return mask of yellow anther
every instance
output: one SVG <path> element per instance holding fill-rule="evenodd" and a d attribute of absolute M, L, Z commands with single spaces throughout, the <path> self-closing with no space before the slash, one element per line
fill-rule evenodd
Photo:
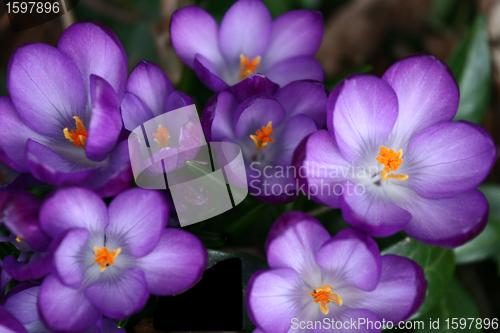
<path fill-rule="evenodd" d="M 268 126 L 262 126 L 262 130 L 260 130 L 260 129 L 256 131 L 256 135 L 250 135 L 250 138 L 254 141 L 256 150 L 259 150 L 264 148 L 267 147 L 268 143 L 270 143 L 274 142 L 274 139 L 270 138 L 270 136 L 273 132 L 272 125 L 272 121 L 269 121 L 267 125 Z"/>
<path fill-rule="evenodd" d="M 408 179 L 408 175 L 397 174 L 393 174 L 390 172 L 396 171 L 401 165 L 403 161 L 402 156 L 403 152 L 402 148 L 397 152 L 391 149 L 388 149 L 384 146 L 381 145 L 379 155 L 376 159 L 378 162 L 384 165 L 384 169 L 381 172 L 383 182 L 389 179 L 405 180 Z"/>
<path fill-rule="evenodd" d="M 154 140 L 157 144 L 159 149 L 165 148 L 170 146 L 170 138 L 169 131 L 161 125 L 158 125 L 157 132 L 152 134 L 155 138 Z"/>
<path fill-rule="evenodd" d="M 340 296 L 334 293 L 331 293 L 332 287 L 327 285 L 322 285 L 309 293 L 314 299 L 314 303 L 319 303 L 320 308 L 321 312 L 325 314 L 325 315 L 329 313 L 329 308 L 328 310 L 327 304 L 331 301 L 338 304 L 340 306 L 342 306 L 343 302 Z"/>
<path fill-rule="evenodd" d="M 77 129 L 76 132 L 72 129 L 70 133 L 68 129 L 69 128 L 64 128 L 63 132 L 66 139 L 73 143 L 74 146 L 85 148 L 88 133 L 80 118 L 78 116 L 74 116 L 73 119 L 75 119 Z"/>
<path fill-rule="evenodd" d="M 94 262 L 99 264 L 101 273 L 102 272 L 104 272 L 107 266 L 112 265 L 113 265 L 116 257 L 120 254 L 121 250 L 121 248 L 119 248 L 113 251 L 109 251 L 106 247 L 102 247 L 100 250 L 98 247 L 94 247 L 94 252 L 96 257 L 94 261 Z"/>
<path fill-rule="evenodd" d="M 16 237 L 16 241 L 19 243 L 23 241 L 23 239 L 19 237 Z"/>
<path fill-rule="evenodd" d="M 261 60 L 260 56 L 255 57 L 254 59 L 250 60 L 249 57 L 246 57 L 242 54 L 240 54 L 240 66 L 239 79 L 242 80 L 246 78 L 252 74 L 256 72 L 256 70 L 259 65 Z"/>

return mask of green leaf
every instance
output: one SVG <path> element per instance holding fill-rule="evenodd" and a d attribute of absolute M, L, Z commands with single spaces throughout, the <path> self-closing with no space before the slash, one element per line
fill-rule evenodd
<path fill-rule="evenodd" d="M 457 264 L 470 263 L 480 261 L 494 256 L 500 253 L 500 186 L 491 184 L 489 185 L 483 185 L 479 188 L 485 195 L 488 201 L 490 207 L 488 222 L 484 230 L 477 237 L 465 244 L 454 249 Z"/>
<path fill-rule="evenodd" d="M 242 274 L 243 296 L 245 297 L 246 288 L 250 279 L 255 271 L 269 268 L 266 262 L 248 253 L 244 252 L 239 252 L 229 253 L 208 249 L 208 265 L 207 269 L 224 260 L 232 258 L 240 258 L 242 265 Z M 251 330 L 255 329 L 255 327 L 250 320 L 247 313 L 244 300 L 243 309 L 244 309 L 243 326 L 243 330 Z"/>
<path fill-rule="evenodd" d="M 465 120 L 477 123 L 481 123 L 484 117 L 489 101 L 490 96 L 491 74 L 491 63 L 487 29 L 485 17 L 479 14 L 474 21 L 467 35 L 462 43 L 449 60 L 448 63 L 457 81 L 460 91 L 460 102 L 458 110 L 454 120 Z"/>
<path fill-rule="evenodd" d="M 481 332 L 481 330 L 475 327 L 476 321 L 475 323 L 476 318 L 480 318 L 478 309 L 470 295 L 456 279 L 452 279 L 448 288 L 443 296 L 439 300 L 436 307 L 432 309 L 430 318 L 423 319 L 424 327 L 425 328 L 413 330 L 417 333 L 441 333 L 454 332 L 458 330 L 471 333 L 477 332 Z M 429 319 L 435 322 L 439 319 L 439 326 L 437 325 L 430 327 Z M 467 320 L 467 318 L 474 318 L 474 322 L 471 320 Z M 453 322 L 453 318 L 457 318 L 457 320 Z"/>
<path fill-rule="evenodd" d="M 257 220 L 267 207 L 266 203 L 261 203 L 249 211 L 241 217 L 228 226 L 224 231 L 226 233 L 233 237 L 236 237 L 240 235 L 252 224 Z"/>
<path fill-rule="evenodd" d="M 415 261 L 423 268 L 428 285 L 425 301 L 417 312 L 412 318 L 417 318 L 429 312 L 432 308 L 436 306 L 439 301 L 446 290 L 453 276 L 455 265 L 454 255 L 452 250 L 438 247 L 429 246 L 421 243 L 407 236 L 406 239 L 388 248 L 382 252 L 382 255 L 389 254 L 393 254 L 409 258 Z"/>
<path fill-rule="evenodd" d="M 193 226 L 188 226 L 183 229 L 185 229 L 192 233 L 200 239 L 204 244 L 208 248 L 216 248 L 220 247 L 226 243 L 227 238 L 224 234 L 216 232 L 211 232 L 198 229 L 200 228 L 196 225 L 191 225 Z"/>

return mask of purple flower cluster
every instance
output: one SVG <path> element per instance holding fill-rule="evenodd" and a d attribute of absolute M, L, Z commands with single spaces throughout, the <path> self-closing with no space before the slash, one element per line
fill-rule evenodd
<path fill-rule="evenodd" d="M 56 47 L 38 43 L 23 45 L 12 54 L 7 71 L 8 96 L 0 96 L 0 223 L 11 232 L 0 239 L 18 249 L 0 261 L 0 332 L 124 332 L 115 323 L 142 310 L 150 295 L 175 295 L 197 284 L 207 265 L 207 251 L 200 240 L 184 230 L 166 225 L 172 210 L 161 191 L 130 188 L 135 155 L 150 162 L 147 171 L 157 176 L 183 168 L 187 161 L 195 161 L 204 142 L 229 142 L 240 147 L 247 179 L 238 179 L 257 199 L 270 204 L 290 203 L 303 193 L 320 204 L 341 209 L 344 220 L 353 225 L 332 237 L 319 221 L 302 212 L 288 212 L 279 217 L 269 232 L 265 249 L 270 269 L 254 273 L 246 293 L 246 305 L 257 332 L 333 332 L 335 327 L 310 328 L 309 322 L 388 321 L 397 322 L 413 315 L 425 299 L 427 284 L 422 268 L 410 259 L 392 255 L 381 256 L 377 244 L 370 236 L 385 237 L 403 231 L 423 243 L 453 248 L 470 240 L 483 230 L 488 216 L 488 203 L 477 187 L 485 180 L 496 159 L 496 147 L 490 135 L 483 128 L 465 121 L 452 121 L 459 106 L 459 89 L 448 67 L 433 56 L 419 54 L 394 63 L 381 78 L 370 75 L 351 75 L 342 81 L 329 93 L 322 82 L 325 74 L 314 56 L 324 35 L 322 14 L 306 10 L 289 11 L 273 20 L 261 0 L 239 0 L 229 9 L 219 25 L 211 15 L 199 7 L 187 6 L 174 13 L 171 20 L 171 41 L 177 53 L 207 87 L 216 92 L 202 109 L 201 124 L 190 97 L 176 89 L 158 65 L 142 60 L 127 77 L 127 56 L 115 33 L 98 22 L 78 22 L 64 31 Z M 50 192 L 41 198 L 27 190 L 28 186 L 50 184 Z M 213 148 L 218 162 L 234 160 L 222 149 Z M 145 134 L 143 142 L 124 139 L 137 131 Z M 12 279 L 23 282 L 3 294 Z M 183 118 L 170 117 L 184 107 L 186 111 Z M 195 190 L 185 198 L 199 199 Z M 378 327 L 358 331 L 381 332 Z M 342 327 L 347 333 L 359 329 Z"/>
<path fill-rule="evenodd" d="M 18 262 L 11 256 L 4 259 L 3 268 L 8 275 L 20 280 L 37 280 L 42 282 L 36 288 L 24 291 L 24 296 L 8 296 L 4 307 L 31 332 L 37 324 L 55 331 L 74 332 L 89 330 L 95 325 L 102 327 L 102 318 L 124 319 L 142 309 L 150 294 L 161 295 L 173 295 L 190 288 L 199 280 L 207 264 L 207 253 L 201 241 L 187 232 L 176 228 L 166 228 L 169 211 L 164 195 L 156 191 L 135 188 L 122 192 L 113 199 L 108 207 L 96 193 L 83 187 L 60 188 L 41 204 L 27 192 L 13 193 L 7 204 L 4 221 L 13 233 L 18 235 L 16 242 L 24 242 L 35 248 L 41 259 L 31 258 L 30 263 L 25 264 Z M 17 298 L 30 298 L 30 303 L 34 303 L 33 310 L 20 311 Z M 20 210 L 28 207 L 28 213 Z"/>

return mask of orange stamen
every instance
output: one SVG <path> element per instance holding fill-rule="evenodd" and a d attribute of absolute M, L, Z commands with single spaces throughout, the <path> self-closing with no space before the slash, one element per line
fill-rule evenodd
<path fill-rule="evenodd" d="M 242 80 L 246 78 L 252 74 L 256 72 L 256 70 L 260 63 L 261 59 L 260 55 L 251 60 L 247 57 L 246 57 L 242 54 L 240 54 L 240 68 L 239 79 Z"/>
<path fill-rule="evenodd" d="M 343 302 L 340 296 L 334 293 L 331 293 L 332 287 L 327 285 L 323 285 L 310 292 L 311 295 L 314 299 L 314 303 L 319 303 L 320 308 L 321 312 L 325 314 L 325 315 L 329 313 L 329 308 L 328 310 L 327 304 L 331 301 L 335 302 L 340 306 L 342 306 Z"/>
<path fill-rule="evenodd" d="M 99 263 L 101 273 L 102 272 L 104 272 L 107 266 L 112 265 L 113 265 L 114 262 L 116 257 L 120 254 L 121 250 L 121 248 L 119 248 L 113 251 L 109 251 L 106 247 L 102 247 L 100 250 L 98 247 L 94 247 L 94 252 L 96 256 L 95 260 L 94 261 L 95 263 Z"/>
<path fill-rule="evenodd" d="M 274 139 L 270 138 L 270 136 L 273 132 L 272 125 L 272 121 L 269 121 L 267 125 L 268 126 L 262 126 L 262 130 L 257 130 L 256 133 L 258 135 L 250 135 L 250 137 L 255 143 L 255 148 L 258 150 L 265 148 L 268 144 L 274 142 Z"/>
<path fill-rule="evenodd" d="M 169 147 L 170 143 L 170 138 L 169 131 L 161 125 L 159 125 L 156 133 L 152 133 L 155 138 L 154 140 L 157 144 L 159 149 Z"/>
<path fill-rule="evenodd" d="M 16 237 L 16 241 L 19 243 L 23 241 L 23 239 L 19 237 Z"/>
<path fill-rule="evenodd" d="M 403 152 L 402 148 L 397 152 L 391 149 L 388 149 L 384 146 L 381 145 L 379 155 L 376 159 L 378 162 L 384 165 L 384 169 L 381 172 L 382 180 L 386 181 L 387 179 L 391 179 L 403 180 L 408 179 L 408 175 L 396 174 L 391 174 L 392 171 L 396 171 L 401 165 L 403 161 L 402 156 Z"/>
<path fill-rule="evenodd" d="M 77 129 L 76 131 L 72 129 L 70 133 L 66 127 L 63 131 L 65 138 L 72 142 L 74 146 L 85 148 L 88 133 L 80 118 L 78 116 L 74 116 L 73 119 L 75 119 Z"/>

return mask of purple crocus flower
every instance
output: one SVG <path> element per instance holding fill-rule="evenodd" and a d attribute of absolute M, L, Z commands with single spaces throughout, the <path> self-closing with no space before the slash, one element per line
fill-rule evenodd
<path fill-rule="evenodd" d="M 148 164 L 151 160 L 160 161 L 147 167 L 150 174 L 161 174 L 184 166 L 186 161 L 194 158 L 201 146 L 205 145 L 205 142 L 199 119 L 191 98 L 182 92 L 175 90 L 170 80 L 156 64 L 142 61 L 132 72 L 128 80 L 126 93 L 121 105 L 121 111 L 125 129 L 132 131 L 137 130 L 140 135 L 133 135 L 129 137 L 129 149 L 131 153 L 133 166 L 138 165 L 134 170 Z M 141 151 L 142 141 L 143 133 L 142 128 L 146 133 L 148 143 L 153 153 L 153 159 L 148 155 L 142 156 Z M 167 161 L 164 165 L 161 160 Z"/>
<path fill-rule="evenodd" d="M 53 332 L 44 325 L 39 316 L 37 306 L 37 302 L 40 286 L 32 283 L 23 283 L 10 290 L 3 302 L 4 309 L 8 311 L 11 315 L 21 323 L 28 333 L 36 333 Z M 125 333 L 125 329 L 117 327 L 116 322 L 107 318 L 100 317 L 85 333 Z"/>
<path fill-rule="evenodd" d="M 6 197 L 1 211 L 0 220 L 11 232 L 10 236 L 4 236 L 0 237 L 0 241 L 12 243 L 20 252 L 19 256 L 16 258 L 12 255 L 6 256 L 3 260 L 3 270 L 10 276 L 17 280 L 23 281 L 33 279 L 38 279 L 48 274 L 51 268 L 51 258 L 48 254 L 49 246 L 52 240 L 41 230 L 38 219 L 41 201 L 38 197 L 26 191 L 18 190 L 8 190 L 0 193 L 0 197 Z"/>
<path fill-rule="evenodd" d="M 117 143 L 122 127 L 119 105 L 125 93 L 127 74 L 127 59 L 122 46 L 114 33 L 108 28 L 97 23 L 83 22 L 72 25 L 61 36 L 57 48 L 41 43 L 26 44 L 15 51 L 10 60 L 7 73 L 7 85 L 9 96 L 0 97 L 0 112 L 2 119 L 0 126 L 0 159 L 14 170 L 31 173 L 38 179 L 56 186 L 79 184 L 92 188 L 104 196 L 112 196 L 130 185 L 131 172 L 126 141 Z"/>
<path fill-rule="evenodd" d="M 245 165 L 249 188 L 249 192 L 261 200 L 273 204 L 279 204 L 293 201 L 297 196 L 296 183 L 291 165 L 293 153 L 302 139 L 325 125 L 327 93 L 323 84 L 315 81 L 295 81 L 279 89 L 277 85 L 261 75 L 254 75 L 246 80 L 212 97 L 202 113 L 203 130 L 208 141 L 236 143 L 241 149 Z"/>
<path fill-rule="evenodd" d="M 397 62 L 380 78 L 369 75 L 354 75 L 341 82 L 329 96 L 327 130 L 316 132 L 303 141 L 295 153 L 295 166 L 305 168 L 306 177 L 301 179 L 311 189 L 312 196 L 317 202 L 336 208 L 341 208 L 344 219 L 350 224 L 375 236 L 387 236 L 403 230 L 416 239 L 427 244 L 449 247 L 461 245 L 475 236 L 484 228 L 488 214 L 488 206 L 485 196 L 475 188 L 484 181 L 496 160 L 496 148 L 490 135 L 481 127 L 465 121 L 451 122 L 458 108 L 459 98 L 458 87 L 448 67 L 433 56 L 419 55 Z"/>
<path fill-rule="evenodd" d="M 172 295 L 192 287 L 201 277 L 207 263 L 207 253 L 201 242 L 194 236 L 180 229 L 165 228 L 168 216 L 168 206 L 161 192 L 135 188 L 121 193 L 113 199 L 108 208 L 94 192 L 84 188 L 73 187 L 59 190 L 43 203 L 40 213 L 40 223 L 43 230 L 54 239 L 57 245 L 53 251 L 54 272 L 43 279 L 38 296 L 38 306 L 44 326 L 57 331 L 79 331 L 87 329 L 102 315 L 115 319 L 123 319 L 138 311 L 145 305 L 150 293 L 157 295 Z"/>
<path fill-rule="evenodd" d="M 378 247 L 374 240 L 364 234 L 349 228 L 342 230 L 332 238 L 319 221 L 302 212 L 287 212 L 278 219 L 270 230 L 266 244 L 267 261 L 271 269 L 255 273 L 249 283 L 246 296 L 248 310 L 251 319 L 261 332 L 273 333 L 292 332 L 381 332 L 382 323 L 397 323 L 410 317 L 420 306 L 424 300 L 427 284 L 423 270 L 418 264 L 408 258 L 392 255 L 380 256 Z M 348 325 L 340 328 L 336 326 L 336 322 Z"/>
<path fill-rule="evenodd" d="M 179 56 L 189 67 L 193 68 L 202 82 L 215 92 L 221 91 L 255 73 L 262 73 L 281 86 L 296 80 L 309 79 L 324 81 L 324 72 L 320 64 L 313 57 L 320 45 L 323 33 L 322 13 L 305 10 L 296 10 L 285 13 L 273 21 L 267 7 L 259 0 L 240 0 L 231 6 L 219 25 L 211 15 L 201 8 L 193 6 L 184 7 L 173 14 L 171 24 L 171 38 L 173 46 Z"/>

